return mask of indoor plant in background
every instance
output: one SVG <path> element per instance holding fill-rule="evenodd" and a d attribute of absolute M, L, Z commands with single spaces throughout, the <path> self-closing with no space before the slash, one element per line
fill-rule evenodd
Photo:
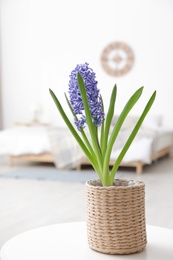
<path fill-rule="evenodd" d="M 105 115 L 104 108 L 104 103 L 97 86 L 95 74 L 88 64 L 84 63 L 76 66 L 70 75 L 69 86 L 69 99 L 65 93 L 66 100 L 73 115 L 75 127 L 70 121 L 53 91 L 50 88 L 50 93 L 59 111 L 67 126 L 85 154 L 99 177 L 97 180 L 89 180 L 86 184 L 87 224 L 88 243 L 91 248 L 102 253 L 115 254 L 128 254 L 138 252 L 144 249 L 147 243 L 146 236 L 145 207 L 145 184 L 140 181 L 120 179 L 115 179 L 115 175 L 122 160 L 141 126 L 155 99 L 156 90 L 151 96 L 121 151 L 112 168 L 110 170 L 109 163 L 112 149 L 124 121 L 131 110 L 142 94 L 143 87 L 139 88 L 135 92 L 126 103 L 115 124 L 113 129 L 111 129 L 111 122 L 113 118 L 117 91 L 116 84 L 113 88 L 110 98 L 108 111 Z M 89 127 L 85 128 L 86 124 Z"/>

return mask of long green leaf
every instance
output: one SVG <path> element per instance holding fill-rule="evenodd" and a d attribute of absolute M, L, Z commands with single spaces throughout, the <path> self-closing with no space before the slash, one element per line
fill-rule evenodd
<path fill-rule="evenodd" d="M 125 144 L 116 161 L 111 171 L 111 182 L 113 182 L 114 177 L 121 162 L 130 146 L 139 130 L 143 122 L 151 107 L 155 99 L 156 95 L 156 91 L 154 91 L 154 92 L 150 98 L 141 115 L 133 130 Z"/>
<path fill-rule="evenodd" d="M 103 151 L 103 146 L 104 136 L 105 118 L 104 118 L 102 122 L 101 128 L 100 139 L 100 146 L 102 153 Z M 100 96 L 100 98 L 102 106 L 102 110 L 104 113 L 104 104 L 102 96 Z"/>
<path fill-rule="evenodd" d="M 93 149 L 84 131 L 82 127 L 81 126 L 80 131 L 84 141 L 88 148 L 92 156 L 92 157 L 96 159 L 96 157 Z M 69 100 L 65 92 L 65 96 L 66 100 L 71 112 L 72 112 L 73 117 L 78 121 L 78 119 L 75 113 L 74 112 Z"/>
<path fill-rule="evenodd" d="M 59 101 L 54 93 L 50 88 L 49 91 L 53 100 L 54 100 L 56 106 L 64 121 L 72 134 L 76 140 L 87 157 L 91 163 L 98 174 L 100 173 L 99 169 L 98 168 L 98 164 L 96 160 L 93 157 L 87 148 L 78 134 L 71 123 L 63 109 Z"/>
<path fill-rule="evenodd" d="M 85 85 L 82 77 L 78 71 L 77 77 L 78 79 L 78 83 L 82 99 L 85 111 L 86 119 L 87 117 L 87 122 L 91 138 L 91 139 L 96 155 L 100 168 L 100 172 L 102 172 L 102 161 L 101 150 L 99 148 L 97 140 L 98 140 L 97 136 L 96 135 L 95 126 L 93 124 L 91 115 L 89 106 L 88 101 Z"/>
<path fill-rule="evenodd" d="M 120 130 L 122 125 L 128 114 L 133 107 L 136 103 L 140 97 L 142 93 L 143 89 L 143 87 L 141 87 L 132 95 L 126 104 L 117 121 L 115 125 L 111 135 L 108 143 L 107 148 L 104 159 L 103 170 L 104 173 L 108 173 L 107 172 L 109 168 L 109 165 L 110 157 L 112 150 L 114 144 Z M 104 176 L 105 183 L 107 183 L 110 175 L 106 174 Z"/>
<path fill-rule="evenodd" d="M 110 129 L 112 119 L 114 114 L 114 110 L 116 98 L 117 91 L 117 87 L 116 84 L 113 88 L 110 99 L 109 107 L 108 112 L 106 118 L 105 127 L 104 136 L 102 137 L 103 139 L 103 158 L 107 147 L 107 143 Z"/>
<path fill-rule="evenodd" d="M 73 110 L 69 100 L 66 94 L 67 93 L 64 93 L 66 101 L 68 105 L 73 116 L 77 121 L 78 119 L 76 115 Z"/>

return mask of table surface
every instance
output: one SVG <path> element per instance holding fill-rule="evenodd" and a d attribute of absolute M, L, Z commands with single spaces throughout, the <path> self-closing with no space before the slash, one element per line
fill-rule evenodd
<path fill-rule="evenodd" d="M 18 235 L 11 239 L 6 242 L 1 249 L 0 256 L 2 260 L 45 260 L 49 259 L 53 260 L 57 259 L 66 260 L 74 259 L 75 260 L 104 260 L 108 259 L 121 260 L 137 260 L 173 260 L 173 230 L 154 226 L 147 225 L 147 238 L 148 242 L 145 250 L 139 253 L 128 255 L 108 255 L 97 252 L 89 248 L 87 243 L 86 224 L 85 222 L 73 222 L 71 223 L 67 223 L 52 225 L 47 226 L 31 230 Z"/>

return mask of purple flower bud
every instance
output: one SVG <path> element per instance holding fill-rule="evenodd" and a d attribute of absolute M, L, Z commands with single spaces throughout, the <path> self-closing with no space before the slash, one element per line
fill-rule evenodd
<path fill-rule="evenodd" d="M 81 120 L 76 120 L 75 118 L 75 123 L 78 129 L 79 130 L 81 129 L 79 128 L 84 128 L 85 127 L 84 124 L 86 123 L 86 119 L 85 116 L 82 115 L 80 119 Z"/>
<path fill-rule="evenodd" d="M 97 82 L 95 78 L 95 74 L 92 69 L 88 67 L 89 63 L 85 63 L 83 64 L 77 65 L 75 69 L 71 72 L 70 76 L 69 85 L 69 91 L 70 101 L 72 108 L 78 119 L 79 120 L 75 120 L 75 123 L 78 129 L 83 128 L 85 127 L 86 119 L 84 112 L 84 107 L 80 93 L 80 89 L 79 91 L 77 76 L 78 72 L 80 73 L 84 81 L 85 86 L 90 110 L 94 125 L 98 127 L 99 126 L 101 125 L 104 117 L 104 113 L 102 109 L 102 104 L 100 100 L 99 90 L 97 87 Z"/>

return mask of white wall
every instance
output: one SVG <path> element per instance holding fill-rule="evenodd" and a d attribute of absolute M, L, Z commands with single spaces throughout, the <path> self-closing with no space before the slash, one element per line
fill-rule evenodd
<path fill-rule="evenodd" d="M 78 0 L 1 0 L 1 44 L 2 74 L 3 124 L 5 128 L 17 121 L 31 121 L 32 113 L 31 109 L 33 104 L 40 103 L 45 109 L 41 119 L 62 125 L 62 121 L 49 95 L 48 88 L 52 88 L 61 100 L 63 105 L 67 108 L 63 94 L 68 90 L 69 73 L 79 63 L 88 62 L 96 73 L 99 86 L 107 108 L 110 93 L 115 82 L 118 86 L 117 111 L 120 111 L 125 101 L 138 87 L 145 85 L 143 96 L 133 111 L 134 115 L 140 111 L 153 91 L 157 89 L 157 98 L 150 114 L 163 114 L 165 124 L 173 127 L 172 111 L 173 111 L 172 93 L 173 43 L 173 2 L 169 0 L 90 0 L 86 1 Z M 135 54 L 135 63 L 133 69 L 123 77 L 115 78 L 106 74 L 101 67 L 100 58 L 103 48 L 112 41 L 124 41 L 131 46 Z"/>

